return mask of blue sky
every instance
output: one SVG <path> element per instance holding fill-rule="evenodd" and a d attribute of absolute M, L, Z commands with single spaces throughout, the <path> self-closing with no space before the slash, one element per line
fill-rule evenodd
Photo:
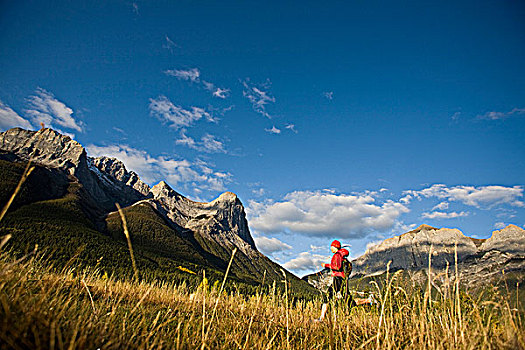
<path fill-rule="evenodd" d="M 260 250 L 299 275 L 312 271 L 330 255 L 329 244 L 335 237 L 348 244 L 354 257 L 364 253 L 367 244 L 398 234 L 424 223 L 439 227 L 459 228 L 469 236 L 488 238 L 493 230 L 510 223 L 524 227 L 525 111 L 525 6 L 520 1 L 400 1 L 335 1 L 267 2 L 131 1 L 9 1 L 0 4 L 0 129 L 16 126 L 34 128 L 42 121 L 82 142 L 90 154 L 116 156 L 151 185 L 165 179 L 175 189 L 193 199 L 208 201 L 227 190 L 236 193 L 247 207 L 250 225 Z"/>

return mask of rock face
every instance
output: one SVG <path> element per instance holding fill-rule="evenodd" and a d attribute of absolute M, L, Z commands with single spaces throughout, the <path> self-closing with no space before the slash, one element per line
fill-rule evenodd
<path fill-rule="evenodd" d="M 65 170 L 71 175 L 75 175 L 81 168 L 86 166 L 86 162 L 87 156 L 84 148 L 77 142 L 66 136 L 62 135 L 54 130 L 50 129 L 42 129 L 36 132 L 26 130 L 18 128 L 14 128 L 6 131 L 0 134 L 0 149 L 4 151 L 12 153 L 23 159 L 27 160 L 32 157 L 34 162 L 40 164 L 53 168 Z"/>
<path fill-rule="evenodd" d="M 126 206 L 136 201 L 149 197 L 149 186 L 141 181 L 135 172 L 128 172 L 121 161 L 104 157 L 96 158 L 89 158 L 82 145 L 67 136 L 63 135 L 52 129 L 42 129 L 38 131 L 30 131 L 18 128 L 14 128 L 0 134 L 0 150 L 14 155 L 23 160 L 31 160 L 35 163 L 49 168 L 58 169 L 73 177 L 83 185 L 87 192 L 106 210 L 113 208 L 116 202 Z"/>
<path fill-rule="evenodd" d="M 305 281 L 320 291 L 327 292 L 329 287 L 332 283 L 332 278 L 330 269 L 326 268 L 316 273 L 307 275 L 301 278 Z"/>
<path fill-rule="evenodd" d="M 432 246 L 431 254 L 432 270 L 437 274 L 449 264 L 451 277 L 454 273 L 455 267 L 455 247 L 457 243 L 457 258 L 459 277 L 467 286 L 484 285 L 494 277 L 501 276 L 503 270 L 507 273 L 514 272 L 521 274 L 525 274 L 525 230 L 514 225 L 510 225 L 500 231 L 494 231 L 491 237 L 485 240 L 478 240 L 467 237 L 456 229 L 438 229 L 423 224 L 417 229 L 386 240 L 368 249 L 365 254 L 353 261 L 353 272 L 351 277 L 360 277 L 380 274 L 385 272 L 387 264 L 391 260 L 390 271 L 401 270 L 399 269 L 416 272 L 427 270 L 430 247 Z"/>
<path fill-rule="evenodd" d="M 364 255 L 353 261 L 353 275 L 368 275 L 382 273 L 385 271 L 387 262 L 392 261 L 390 267 L 391 271 L 402 269 L 418 270 L 427 267 L 429 262 L 429 253 L 431 250 L 431 260 L 432 266 L 439 268 L 444 267 L 448 264 L 452 266 L 455 261 L 455 247 L 457 244 L 457 249 L 458 261 L 463 261 L 468 257 L 477 254 L 478 250 L 474 242 L 460 231 L 456 229 L 439 229 L 426 225 L 422 225 L 416 229 L 396 237 L 387 239 L 379 244 L 369 248 Z"/>
<path fill-rule="evenodd" d="M 98 179 L 106 186 L 106 190 L 115 192 L 113 197 L 124 197 L 125 199 L 122 204 L 128 204 L 142 199 L 151 197 L 150 188 L 147 184 L 143 182 L 135 172 L 127 170 L 122 162 L 115 158 L 101 157 L 96 158 L 88 158 L 88 165 L 90 170 L 97 175 Z"/>
<path fill-rule="evenodd" d="M 154 199 L 162 204 L 168 211 L 167 216 L 174 222 L 182 227 L 193 231 L 198 232 L 207 238 L 219 242 L 229 242 L 247 254 L 256 249 L 253 239 L 250 234 L 243 205 L 239 200 L 236 195 L 230 192 L 223 193 L 214 201 L 207 203 L 194 202 L 174 191 L 166 182 L 162 181 L 151 189 Z"/>
<path fill-rule="evenodd" d="M 509 225 L 503 229 L 498 231 L 493 232 L 491 237 L 481 244 L 480 251 L 487 252 L 495 250 L 504 253 L 512 254 L 521 255 L 525 254 L 525 231 L 517 226 L 513 225 Z"/>

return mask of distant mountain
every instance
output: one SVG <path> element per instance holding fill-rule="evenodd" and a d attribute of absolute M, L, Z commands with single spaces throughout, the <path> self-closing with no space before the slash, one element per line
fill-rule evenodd
<path fill-rule="evenodd" d="M 38 167 L 28 180 L 5 220 L 0 225 L 0 234 L 11 233 L 20 247 L 37 243 L 42 247 L 48 247 L 63 255 L 73 257 L 77 249 L 83 249 L 83 257 L 89 262 L 102 259 L 102 266 L 113 266 L 115 270 L 129 269 L 128 265 L 120 264 L 125 258 L 114 259 L 107 247 L 114 247 L 116 255 L 126 254 L 120 218 L 116 210 L 115 203 L 119 203 L 124 209 L 134 247 L 139 255 L 139 259 L 148 271 L 162 270 L 165 274 L 206 269 L 208 276 L 219 275 L 225 271 L 233 249 L 238 248 L 232 267 L 232 275 L 239 281 L 249 284 L 280 282 L 282 278 L 281 267 L 259 252 L 250 233 L 243 205 L 234 193 L 226 192 L 210 203 L 193 202 L 177 192 L 163 181 L 150 188 L 136 173 L 127 170 L 119 159 L 105 157 L 91 158 L 79 143 L 51 129 L 43 129 L 37 132 L 16 128 L 0 133 L 0 172 L 3 189 L 0 193 L 0 199 L 4 203 L 16 185 L 24 165 L 30 158 Z M 287 271 L 288 278 L 297 289 L 312 292 L 312 288 Z M 104 245 L 105 254 L 98 257 L 98 250 Z M 82 242 L 83 231 L 86 235 L 86 242 Z"/>
<path fill-rule="evenodd" d="M 503 270 L 507 274 L 513 274 L 522 279 L 525 275 L 525 230 L 514 225 L 510 225 L 500 231 L 494 231 L 490 239 L 478 239 L 467 237 L 458 229 L 436 228 L 426 225 L 422 225 L 416 229 L 395 237 L 387 239 L 369 248 L 363 255 L 352 261 L 353 269 L 351 278 L 357 279 L 382 274 L 386 272 L 387 265 L 390 261 L 390 272 L 404 270 L 410 272 L 420 272 L 428 270 L 429 254 L 431 262 L 431 268 L 436 272 L 442 272 L 448 265 L 450 274 L 454 273 L 456 261 L 456 250 L 459 274 L 464 283 L 471 286 L 477 286 L 488 282 L 501 275 Z M 317 274 L 306 276 L 303 279 L 318 287 L 323 286 L 325 278 L 330 271 L 324 271 Z"/>

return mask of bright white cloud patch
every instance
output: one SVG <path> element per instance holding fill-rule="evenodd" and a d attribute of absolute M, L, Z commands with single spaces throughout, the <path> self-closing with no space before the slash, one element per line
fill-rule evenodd
<path fill-rule="evenodd" d="M 282 131 L 274 126 L 270 129 L 265 129 L 266 132 L 274 134 L 280 134 L 281 132 Z"/>
<path fill-rule="evenodd" d="M 299 256 L 283 264 L 283 267 L 295 273 L 308 272 L 313 271 L 317 271 L 322 269 L 322 263 L 326 263 L 330 261 L 331 257 L 313 253 L 311 252 L 301 252 Z"/>
<path fill-rule="evenodd" d="M 432 208 L 432 211 L 437 210 L 447 210 L 449 207 L 449 203 L 447 202 L 442 202 L 436 205 Z"/>
<path fill-rule="evenodd" d="M 163 156 L 153 157 L 143 150 L 136 149 L 126 145 L 117 145 L 103 146 L 89 145 L 87 148 L 89 154 L 94 157 L 103 156 L 114 157 L 120 160 L 125 164 L 127 169 L 135 171 L 147 183 L 152 184 L 162 180 L 165 180 L 173 186 L 181 186 L 187 191 L 192 192 L 196 189 L 214 192 L 224 191 L 227 183 L 231 182 L 231 174 L 213 170 L 210 165 L 202 161 L 191 162 L 184 159 L 175 159 Z"/>
<path fill-rule="evenodd" d="M 243 92 L 243 96 L 249 100 L 252 105 L 253 110 L 262 115 L 268 118 L 271 118 L 271 115 L 266 111 L 266 107 L 269 103 L 273 103 L 276 101 L 274 97 L 270 95 L 269 90 L 271 83 L 268 79 L 266 83 L 258 85 L 251 83 L 249 79 L 247 79 L 242 82 L 244 88 Z"/>
<path fill-rule="evenodd" d="M 212 115 L 202 108 L 196 107 L 192 107 L 188 110 L 174 104 L 165 96 L 160 96 L 155 99 L 150 99 L 150 104 L 149 106 L 151 115 L 164 122 L 166 122 L 173 128 L 177 129 L 190 126 L 197 121 L 204 118 L 211 122 L 215 121 Z"/>
<path fill-rule="evenodd" d="M 482 115 L 478 115 L 477 117 L 478 119 L 493 120 L 497 120 L 506 119 L 510 117 L 517 116 L 524 116 L 525 114 L 525 108 L 515 108 L 510 111 L 506 112 L 491 111 L 486 113 Z"/>
<path fill-rule="evenodd" d="M 292 249 L 291 246 L 281 241 L 276 238 L 270 238 L 262 236 L 256 237 L 254 239 L 256 246 L 263 254 L 268 255 L 279 252 Z"/>
<path fill-rule="evenodd" d="M 194 140 L 193 138 L 186 135 L 186 131 L 184 128 L 181 132 L 181 138 L 176 140 L 176 144 L 183 145 L 188 147 L 202 152 L 211 153 L 226 153 L 226 151 L 223 142 L 217 140 L 215 136 L 210 134 L 206 134 L 202 137 L 200 142 Z"/>
<path fill-rule="evenodd" d="M 224 89 L 218 88 L 213 92 L 213 96 L 224 99 L 227 97 L 228 97 L 230 90 L 228 89 Z"/>
<path fill-rule="evenodd" d="M 48 126 L 56 128 L 58 126 L 81 132 L 83 131 L 83 126 L 82 122 L 76 120 L 73 116 L 74 111 L 62 102 L 55 98 L 53 94 L 41 88 L 37 88 L 35 95 L 29 97 L 28 100 L 29 108 L 25 111 L 31 118 L 34 125 L 39 125 L 41 122 Z"/>
<path fill-rule="evenodd" d="M 442 200 L 453 201 L 458 201 L 464 204 L 478 208 L 486 207 L 490 208 L 496 205 L 505 204 L 517 207 L 525 207 L 524 202 L 520 200 L 523 196 L 523 186 L 504 187 L 506 186 L 482 186 L 478 187 L 470 186 L 462 186 L 448 187 L 443 184 L 435 184 L 430 187 L 417 191 L 414 190 L 404 191 L 405 196 L 401 201 L 408 203 L 413 198 L 421 199 L 434 197 Z"/>
<path fill-rule="evenodd" d="M 376 203 L 375 192 L 349 195 L 343 194 L 336 194 L 324 191 L 296 191 L 286 195 L 283 201 L 274 203 L 258 203 L 253 200 L 250 204 L 250 226 L 257 231 L 268 233 L 290 232 L 313 236 L 335 236 L 343 238 L 359 238 L 373 231 L 385 231 L 393 228 L 398 218 L 401 214 L 409 212 L 408 208 L 401 203 L 388 200 L 381 203 Z"/>
<path fill-rule="evenodd" d="M 191 68 L 193 69 L 183 70 L 167 70 L 164 72 L 166 75 L 173 76 L 181 80 L 184 80 L 194 82 L 199 82 L 200 75 L 200 71 L 196 68 Z"/>
<path fill-rule="evenodd" d="M 19 127 L 27 129 L 31 129 L 32 127 L 31 123 L 19 115 L 12 109 L 7 105 L 0 101 L 0 129 L 9 129 L 15 127 Z"/>
<path fill-rule="evenodd" d="M 467 212 L 446 212 L 435 211 L 431 212 L 424 212 L 421 216 L 422 218 L 435 219 L 449 219 L 468 216 L 470 214 Z"/>

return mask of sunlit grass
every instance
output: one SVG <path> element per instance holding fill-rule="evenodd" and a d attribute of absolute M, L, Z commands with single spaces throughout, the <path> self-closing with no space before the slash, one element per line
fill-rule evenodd
<path fill-rule="evenodd" d="M 71 348 L 110 349 L 133 348 L 173 348 L 177 349 L 210 348 L 271 349 L 377 348 L 386 349 L 414 348 L 457 349 L 523 348 L 525 340 L 522 307 L 501 292 L 476 298 L 454 288 L 454 282 L 447 291 L 431 293 L 395 274 L 388 277 L 378 295 L 381 304 L 377 307 L 361 307 L 350 310 L 332 307 L 323 323 L 313 322 L 320 314 L 321 301 L 303 301 L 289 302 L 285 296 L 266 288 L 255 295 L 221 294 L 218 284 L 212 287 L 205 283 L 189 289 L 185 284 L 175 285 L 159 281 L 155 283 L 116 280 L 95 270 L 76 271 L 74 267 L 59 271 L 53 268 L 51 263 L 36 255 L 16 262 L 7 251 L 0 256 L 0 340 L 8 348 L 41 348 L 64 349 Z"/>

